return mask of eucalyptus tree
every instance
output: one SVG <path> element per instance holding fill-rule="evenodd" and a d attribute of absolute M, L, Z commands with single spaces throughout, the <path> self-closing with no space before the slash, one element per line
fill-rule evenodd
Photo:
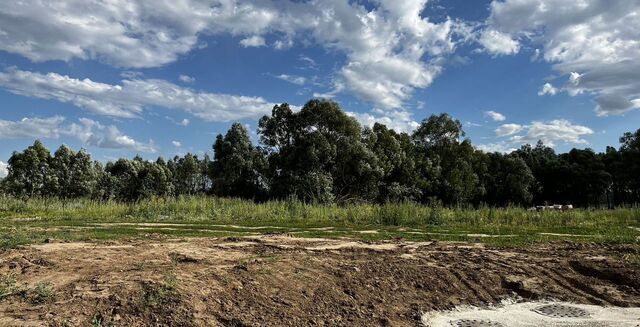
<path fill-rule="evenodd" d="M 520 149 L 516 150 L 513 154 L 524 160 L 526 164 L 532 172 L 534 179 L 530 189 L 532 196 L 532 202 L 535 204 L 549 204 L 557 201 L 565 186 L 561 181 L 566 167 L 563 167 L 563 163 L 559 161 L 558 157 L 553 148 L 546 146 L 542 141 L 538 141 L 534 147 L 529 144 L 522 145 Z"/>
<path fill-rule="evenodd" d="M 474 156 L 474 149 L 469 140 L 463 138 L 465 134 L 462 128 L 462 124 L 447 114 L 443 113 L 439 115 L 432 115 L 424 120 L 412 135 L 417 151 L 417 156 L 422 169 L 421 176 L 425 198 L 437 198 L 447 205 L 460 205 L 468 203 L 482 191 L 479 179 L 473 168 Z"/>
<path fill-rule="evenodd" d="M 606 152 L 603 158 L 607 171 L 612 176 L 611 198 L 609 201 L 612 205 L 635 204 L 640 203 L 640 164 L 640 128 L 636 132 L 626 132 L 620 139 L 620 147 L 617 151 L 614 147 L 608 147 Z"/>
<path fill-rule="evenodd" d="M 173 181 L 173 185 L 176 195 L 194 195 L 203 193 L 202 186 L 202 180 L 206 175 L 201 166 L 200 161 L 196 155 L 188 153 L 182 157 L 176 156 L 166 164 L 171 171 Z"/>
<path fill-rule="evenodd" d="M 483 203 L 493 206 L 522 205 L 530 205 L 532 200 L 531 187 L 534 180 L 533 174 L 523 159 L 513 154 L 491 153 L 486 154 L 479 152 L 475 155 L 484 159 L 486 164 L 485 169 L 476 168 L 476 171 L 479 175 L 481 184 L 485 192 L 480 198 Z"/>
<path fill-rule="evenodd" d="M 35 197 L 36 196 L 49 196 L 54 194 L 56 188 L 55 184 L 56 180 L 50 167 L 51 157 L 49 150 L 37 139 L 33 145 L 21 152 L 14 152 L 8 161 L 8 174 L 4 180 L 3 183 L 7 193 L 17 196 Z"/>
<path fill-rule="evenodd" d="M 371 200 L 377 197 L 378 184 L 382 174 L 375 155 L 362 140 L 362 130 L 357 121 L 343 112 L 336 102 L 316 99 L 307 102 L 299 112 L 293 112 L 287 103 L 275 106 L 271 116 L 264 116 L 259 123 L 259 132 L 262 142 L 269 154 L 269 166 L 272 195 L 279 198 L 296 197 L 304 201 L 328 203 L 337 200 L 341 202 Z"/>
<path fill-rule="evenodd" d="M 419 187 L 419 181 L 415 178 L 417 173 L 415 155 L 415 149 L 409 135 L 405 133 L 399 133 L 379 123 L 375 123 L 371 129 L 365 129 L 363 137 L 365 142 L 375 155 L 382 173 L 379 184 L 378 201 L 383 202 L 413 201 L 419 199 L 422 192 Z"/>
<path fill-rule="evenodd" d="M 209 174 L 215 195 L 245 198 L 263 198 L 265 191 L 265 184 L 262 176 L 262 172 L 266 164 L 264 157 L 260 150 L 252 145 L 247 129 L 241 123 L 234 123 L 225 135 L 218 135 L 213 146 L 214 154 L 214 158 L 210 165 Z"/>
<path fill-rule="evenodd" d="M 97 182 L 101 167 L 97 166 L 85 149 L 81 149 L 77 152 L 75 152 L 65 145 L 61 145 L 54 155 L 51 160 L 50 168 L 52 176 L 51 191 L 54 195 L 64 198 L 70 198 L 87 197 L 92 196 L 97 186 Z"/>

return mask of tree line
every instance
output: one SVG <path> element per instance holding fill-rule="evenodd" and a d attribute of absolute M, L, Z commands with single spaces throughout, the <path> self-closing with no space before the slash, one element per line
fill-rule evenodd
<path fill-rule="evenodd" d="M 39 140 L 21 152 L 14 152 L 8 162 L 8 175 L 0 183 L 0 190 L 6 194 L 18 197 L 90 198 L 104 200 L 135 201 L 144 198 L 203 194 L 250 199 L 261 201 L 272 199 L 293 199 L 313 203 L 387 202 L 408 201 L 447 206 L 480 205 L 498 206 L 544 204 L 571 204 L 583 207 L 606 207 L 634 205 L 640 202 L 640 130 L 622 135 L 619 148 L 608 147 L 604 153 L 597 153 L 590 149 L 574 149 L 560 155 L 539 141 L 535 146 L 526 145 L 509 154 L 483 152 L 473 147 L 463 130 L 461 123 L 447 114 L 433 115 L 425 119 L 412 134 L 395 131 L 380 123 L 365 129 L 353 118 L 344 113 L 336 102 L 328 100 L 311 100 L 299 111 L 292 110 L 288 104 L 276 105 L 271 115 L 261 118 L 258 125 L 259 146 L 253 144 L 245 127 L 237 122 L 233 124 L 225 135 L 218 135 L 213 145 L 214 157 L 187 154 L 167 160 L 146 161 L 139 156 L 103 164 L 92 159 L 84 149 L 75 152 L 63 144 L 52 156 Z"/>

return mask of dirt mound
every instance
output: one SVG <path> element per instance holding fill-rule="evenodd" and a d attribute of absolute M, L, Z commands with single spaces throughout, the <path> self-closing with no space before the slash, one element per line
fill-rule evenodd
<path fill-rule="evenodd" d="M 369 243 L 346 240 L 306 239 L 281 236 L 213 239 L 160 240 L 102 243 L 54 243 L 21 248 L 0 253 L 0 277 L 15 280 L 14 293 L 0 299 L 0 325 L 39 326 L 84 326 L 89 325 L 148 326 L 417 326 L 423 312 L 450 309 L 461 304 L 478 305 L 497 303 L 506 298 L 518 296 L 533 300 L 550 298 L 577 303 L 624 306 L 640 306 L 640 269 L 622 260 L 625 253 L 638 253 L 638 245 L 606 246 L 562 243 L 518 249 L 486 248 L 480 245 L 429 242 L 419 243 L 396 241 Z M 39 285 L 49 285 L 53 294 L 38 303 L 28 295 L 44 291 Z"/>

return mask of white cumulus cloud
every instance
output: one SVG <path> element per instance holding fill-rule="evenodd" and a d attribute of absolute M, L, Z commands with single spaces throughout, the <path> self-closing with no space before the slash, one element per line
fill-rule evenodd
<path fill-rule="evenodd" d="M 506 120 L 506 116 L 505 115 L 495 111 L 486 111 L 485 110 L 484 115 L 490 118 L 494 121 L 502 121 Z"/>
<path fill-rule="evenodd" d="M 584 136 L 594 134 L 593 130 L 585 126 L 574 124 L 565 119 L 558 119 L 545 122 L 535 121 L 528 125 L 508 124 L 503 125 L 495 131 L 497 137 L 504 137 L 509 136 L 508 142 L 513 145 L 519 145 L 527 143 L 533 144 L 540 140 L 547 145 L 553 147 L 559 143 L 570 144 L 588 144 L 588 141 L 584 139 Z"/>
<path fill-rule="evenodd" d="M 28 0 L 4 2 L 0 9 L 0 50 L 19 54 L 37 62 L 50 60 L 97 59 L 122 67 L 154 67 L 175 61 L 179 56 L 188 53 L 197 43 L 197 33 L 205 29 L 212 15 L 211 5 L 203 1 L 175 1 L 171 0 L 137 1 L 120 0 L 106 1 L 87 1 L 81 0 L 49 1 Z"/>
<path fill-rule="evenodd" d="M 495 130 L 496 136 L 500 137 L 505 136 L 512 135 L 519 132 L 523 129 L 523 126 L 522 126 L 518 124 L 503 124 Z"/>
<path fill-rule="evenodd" d="M 12 69 L 0 73 L 0 85 L 15 94 L 70 103 L 80 108 L 102 115 L 126 118 L 138 117 L 146 107 L 160 107 L 185 111 L 207 121 L 223 122 L 247 118 L 255 118 L 270 112 L 274 105 L 260 97 L 254 97 L 204 92 L 182 87 L 164 80 L 154 79 L 124 79 L 121 84 L 115 85 L 97 82 L 87 79 L 78 79 L 55 73 L 42 74 L 34 72 Z"/>
<path fill-rule="evenodd" d="M 480 35 L 478 41 L 484 48 L 487 52 L 493 55 L 509 55 L 518 53 L 520 49 L 520 45 L 518 41 L 513 39 L 509 34 L 502 33 L 498 31 L 489 29 L 484 31 Z"/>
<path fill-rule="evenodd" d="M 175 147 L 180 147 L 182 146 L 181 142 L 177 141 L 172 141 L 172 145 Z"/>
<path fill-rule="evenodd" d="M 58 138 L 60 134 L 59 126 L 64 122 L 65 118 L 61 116 L 52 116 L 54 117 L 38 118 L 40 117 L 28 118 L 24 118 L 18 121 L 0 120 L 0 139 L 34 138 Z"/>
<path fill-rule="evenodd" d="M 637 0 L 619 0 L 615 1 L 603 0 L 494 0 L 490 6 L 490 15 L 485 33 L 496 31 L 507 38 L 531 43 L 533 47 L 540 49 L 538 57 L 552 64 L 553 69 L 567 80 L 566 84 L 555 91 L 550 85 L 540 91 L 541 94 L 552 94 L 559 91 L 566 91 L 570 96 L 585 93 L 593 95 L 596 104 L 595 111 L 600 116 L 623 114 L 631 110 L 640 109 L 640 39 L 640 5 Z M 486 44 L 487 51 L 493 51 Z"/>
<path fill-rule="evenodd" d="M 297 76 L 285 74 L 281 74 L 281 75 L 276 76 L 276 78 L 286 81 L 293 84 L 300 85 L 304 85 L 306 82 L 306 78 L 301 76 Z"/>
<path fill-rule="evenodd" d="M 538 95 L 542 96 L 545 95 L 556 95 L 558 91 L 553 85 L 549 83 L 545 83 L 542 87 L 538 93 Z"/>
<path fill-rule="evenodd" d="M 450 18 L 434 20 L 425 15 L 427 0 L 381 0 L 372 2 L 341 0 L 324 1 L 174 0 L 126 0 L 95 1 L 69 0 L 52 2 L 36 0 L 11 1 L 0 7 L 0 50 L 18 54 L 37 62 L 52 60 L 99 60 L 118 67 L 139 68 L 158 67 L 175 61 L 181 56 L 200 47 L 199 36 L 226 35 L 240 38 L 240 44 L 245 47 L 266 46 L 265 36 L 272 35 L 276 38 L 272 45 L 275 49 L 288 49 L 298 42 L 317 45 L 331 51 L 342 53 L 346 59 L 343 67 L 337 67 L 334 76 L 334 85 L 342 85 L 338 92 L 348 92 L 381 108 L 399 109 L 415 90 L 427 87 L 443 70 L 444 58 L 452 54 L 459 43 L 467 41 L 469 30 L 467 24 Z"/>
<path fill-rule="evenodd" d="M 80 118 L 78 124 L 73 123 L 68 127 L 62 127 L 61 134 L 72 136 L 77 138 L 81 141 L 88 145 L 102 148 L 123 149 L 127 149 L 150 153 L 156 153 L 158 149 L 151 140 L 147 143 L 138 141 L 123 133 L 115 125 L 104 125 L 94 120 L 86 118 Z"/>
<path fill-rule="evenodd" d="M 386 125 L 388 128 L 393 129 L 398 132 L 405 132 L 410 133 L 418 127 L 419 123 L 414 120 L 409 112 L 404 110 L 390 111 L 374 110 L 374 113 L 367 113 L 347 112 L 347 115 L 353 117 L 360 122 L 363 126 L 372 127 L 377 122 Z"/>
<path fill-rule="evenodd" d="M 510 153 L 517 150 L 518 149 L 514 147 L 514 145 L 509 142 L 501 141 L 499 142 L 491 143 L 476 145 L 475 147 L 480 150 L 491 153 L 495 152 L 506 153 Z"/>
<path fill-rule="evenodd" d="M 266 45 L 265 39 L 263 37 L 259 36 L 252 36 L 241 40 L 240 43 L 243 47 L 261 47 Z"/>
<path fill-rule="evenodd" d="M 195 78 L 187 75 L 182 74 L 180 75 L 179 76 L 179 80 L 185 83 L 186 83 L 190 84 L 195 82 Z"/>
<path fill-rule="evenodd" d="M 0 120 L 0 139 L 15 139 L 24 138 L 28 139 L 45 138 L 55 139 L 65 136 L 76 138 L 88 146 L 94 146 L 102 148 L 127 149 L 145 152 L 153 153 L 157 152 L 157 148 L 152 141 L 146 143 L 138 141 L 123 133 L 115 125 L 104 125 L 96 121 L 86 118 L 79 118 L 78 123 L 64 124 L 65 118 L 61 116 L 53 116 L 44 118 L 26 118 L 16 121 Z"/>

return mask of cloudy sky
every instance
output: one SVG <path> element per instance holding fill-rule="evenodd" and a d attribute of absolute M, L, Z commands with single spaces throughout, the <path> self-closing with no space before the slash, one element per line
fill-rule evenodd
<path fill-rule="evenodd" d="M 279 102 L 300 106 L 313 97 L 332 98 L 366 126 L 380 121 L 398 130 L 410 131 L 429 114 L 447 112 L 461 120 L 475 145 L 488 151 L 506 151 L 540 139 L 562 152 L 573 147 L 602 149 L 615 144 L 622 133 L 640 128 L 640 23 L 640 0 L 374 0 L 368 1 L 324 0 L 307 1 L 267 0 L 247 1 L 237 0 L 26 0 L 6 2 L 0 9 L 0 171 L 13 150 L 22 149 L 38 138 L 53 150 L 63 142 L 73 148 L 86 147 L 98 161 L 139 154 L 147 158 L 210 151 L 215 135 L 226 131 L 232 121 L 243 122 L 254 132 L 257 120 Z"/>

